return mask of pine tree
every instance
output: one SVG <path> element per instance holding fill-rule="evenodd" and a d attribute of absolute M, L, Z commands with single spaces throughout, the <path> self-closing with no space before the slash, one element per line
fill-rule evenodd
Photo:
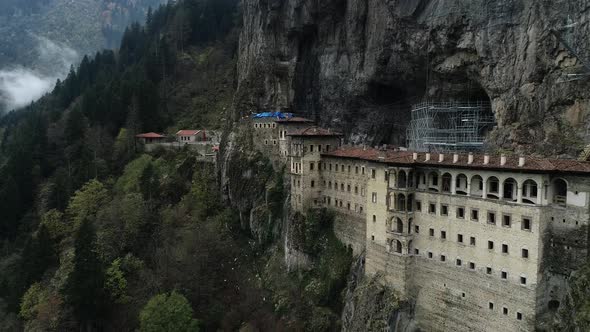
<path fill-rule="evenodd" d="M 71 306 L 82 327 L 88 327 L 95 321 L 101 317 L 104 311 L 105 296 L 104 287 L 104 267 L 97 254 L 96 249 L 96 235 L 94 227 L 90 221 L 86 218 L 83 222 L 76 236 L 75 245 L 75 251 L 74 268 L 68 279 L 65 291 L 67 301 Z"/>

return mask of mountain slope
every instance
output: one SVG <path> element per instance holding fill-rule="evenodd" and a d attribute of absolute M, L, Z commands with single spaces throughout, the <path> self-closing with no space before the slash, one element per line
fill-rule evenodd
<path fill-rule="evenodd" d="M 0 4 L 0 110 L 23 106 L 36 99 L 51 88 L 57 78 L 63 78 L 68 71 L 71 64 L 77 63 L 84 54 L 94 54 L 96 51 L 117 46 L 128 24 L 134 21 L 144 21 L 149 8 L 156 8 L 166 0 L 75 0 L 30 0 L 20 2 L 7 1 Z"/>

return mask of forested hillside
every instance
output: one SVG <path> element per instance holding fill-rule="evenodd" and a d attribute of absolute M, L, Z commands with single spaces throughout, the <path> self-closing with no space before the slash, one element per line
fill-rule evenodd
<path fill-rule="evenodd" d="M 0 6 L 0 68 L 18 65 L 42 69 L 42 66 L 35 66 L 37 58 L 42 55 L 37 52 L 37 37 L 47 38 L 54 42 L 64 44 L 82 54 L 92 52 L 106 47 L 111 48 L 116 48 L 127 25 L 132 22 L 143 21 L 150 7 L 156 8 L 166 0 L 79 0 L 75 1 L 55 0 L 2 0 Z"/>
<path fill-rule="evenodd" d="M 280 228 L 286 194 L 281 175 L 275 173 L 266 157 L 252 150 L 252 141 L 245 132 L 241 152 L 236 152 L 241 163 L 232 165 L 232 173 L 247 172 L 256 176 L 243 184 L 243 189 L 265 203 L 259 213 L 266 221 L 264 237 L 257 236 L 241 223 L 236 211 L 224 203 L 213 165 L 199 162 L 193 152 L 158 150 L 148 154 L 135 141 L 136 133 L 150 131 L 173 133 L 180 128 L 223 128 L 229 118 L 235 87 L 236 53 L 241 20 L 237 0 L 189 0 L 162 6 L 149 15 L 145 26 L 133 24 L 125 32 L 118 52 L 106 50 L 85 58 L 50 94 L 25 109 L 3 116 L 0 121 L 0 330 L 55 331 L 216 331 L 337 330 L 351 255 L 331 233 L 331 216 L 323 213 L 298 216 L 296 229 L 291 230 L 290 240 L 312 259 L 313 269 L 288 273 L 283 260 Z"/>

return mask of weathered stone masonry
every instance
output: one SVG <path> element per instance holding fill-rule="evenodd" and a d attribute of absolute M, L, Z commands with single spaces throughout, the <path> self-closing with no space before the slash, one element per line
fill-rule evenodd
<path fill-rule="evenodd" d="M 389 286 L 397 290 L 401 296 L 414 304 L 414 314 L 419 328 L 428 331 L 532 331 L 543 315 L 556 309 L 563 303 L 568 275 L 586 261 L 587 256 L 590 189 L 590 163 L 567 160 L 479 155 L 435 155 L 392 149 L 377 149 L 358 147 L 339 147 L 340 135 L 325 129 L 312 127 L 288 132 L 288 159 L 281 157 L 290 171 L 292 210 L 304 213 L 310 207 L 326 207 L 336 212 L 335 231 L 338 237 L 357 253 L 366 251 L 366 275 L 381 274 Z"/>

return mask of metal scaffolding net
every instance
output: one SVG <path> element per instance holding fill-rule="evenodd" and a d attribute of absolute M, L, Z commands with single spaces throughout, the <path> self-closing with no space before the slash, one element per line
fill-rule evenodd
<path fill-rule="evenodd" d="M 495 123 L 490 102 L 425 102 L 413 106 L 411 114 L 412 119 L 407 130 L 408 146 L 411 150 L 423 152 L 444 152 L 477 151 L 482 150 L 486 133 Z"/>

